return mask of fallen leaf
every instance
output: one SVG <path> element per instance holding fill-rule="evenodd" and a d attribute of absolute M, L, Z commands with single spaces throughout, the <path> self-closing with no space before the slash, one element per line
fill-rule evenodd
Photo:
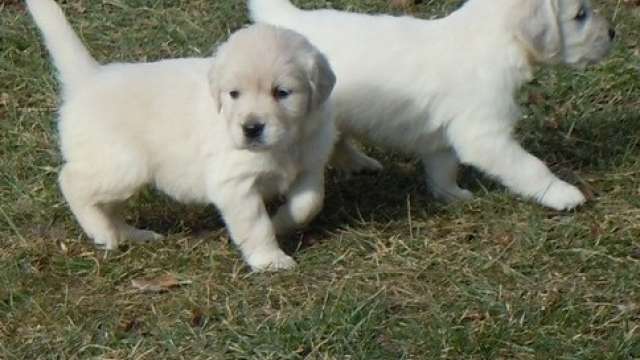
<path fill-rule="evenodd" d="M 477 322 L 485 320 L 487 317 L 487 315 L 482 313 L 478 311 L 473 311 L 469 312 L 465 311 L 461 317 L 459 321 L 460 322 L 466 321 Z"/>
<path fill-rule="evenodd" d="M 542 106 L 547 102 L 543 93 L 533 91 L 528 94 L 528 103 L 531 104 L 539 106 Z"/>
<path fill-rule="evenodd" d="M 191 326 L 195 328 L 199 328 L 203 326 L 205 321 L 205 316 L 202 311 L 201 309 L 197 308 L 192 310 Z"/>
<path fill-rule="evenodd" d="M 133 287 L 143 292 L 164 292 L 168 291 L 173 288 L 191 284 L 193 282 L 186 280 L 181 280 L 177 279 L 174 275 L 170 274 L 167 274 L 151 279 L 134 279 L 131 283 Z"/>
<path fill-rule="evenodd" d="M 310 247 L 314 245 L 318 242 L 316 238 L 312 235 L 307 233 L 305 233 L 301 235 L 301 241 L 303 246 L 306 247 Z"/>
<path fill-rule="evenodd" d="M 514 243 L 515 239 L 513 235 L 513 234 L 506 233 L 500 235 L 496 237 L 496 243 L 501 246 L 505 248 L 508 248 Z"/>
<path fill-rule="evenodd" d="M 578 187 L 583 193 L 583 194 L 588 201 L 593 200 L 597 193 L 597 189 L 590 184 L 586 182 L 581 182 Z"/>
<path fill-rule="evenodd" d="M 591 227 L 591 235 L 595 237 L 597 237 L 603 235 L 605 232 L 599 224 L 595 224 L 594 222 Z"/>
<path fill-rule="evenodd" d="M 414 1 L 412 0 L 390 0 L 389 4 L 391 7 L 398 8 L 405 8 L 410 6 L 414 4 Z"/>
<path fill-rule="evenodd" d="M 26 8 L 23 2 L 19 0 L 2 0 L 4 1 L 0 1 L 0 9 L 4 7 L 13 8 L 22 11 L 26 11 Z"/>
<path fill-rule="evenodd" d="M 123 320 L 119 323 L 118 329 L 123 332 L 127 333 L 132 332 L 134 332 L 138 330 L 142 327 L 142 323 L 139 319 L 133 318 L 135 319 Z"/>
<path fill-rule="evenodd" d="M 389 1 L 389 5 L 390 7 L 399 8 L 409 8 L 414 5 L 420 4 L 423 0 L 391 0 Z"/>

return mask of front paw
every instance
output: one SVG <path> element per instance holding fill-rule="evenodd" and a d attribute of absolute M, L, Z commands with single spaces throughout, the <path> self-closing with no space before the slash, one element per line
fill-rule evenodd
<path fill-rule="evenodd" d="M 286 270 L 296 266 L 296 262 L 291 257 L 287 255 L 280 249 L 269 251 L 258 251 L 247 257 L 247 262 L 254 272 Z"/>
<path fill-rule="evenodd" d="M 100 249 L 105 250 L 115 250 L 118 248 L 119 242 L 116 237 L 112 236 L 104 236 L 100 237 L 96 236 L 93 239 L 95 246 Z"/>
<path fill-rule="evenodd" d="M 552 183 L 547 190 L 538 197 L 538 200 L 541 204 L 559 211 L 564 210 L 570 210 L 586 202 L 586 198 L 578 188 L 563 181 L 557 180 Z"/>

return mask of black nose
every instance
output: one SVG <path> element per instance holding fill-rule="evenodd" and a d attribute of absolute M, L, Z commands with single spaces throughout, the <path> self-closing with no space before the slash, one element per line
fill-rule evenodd
<path fill-rule="evenodd" d="M 242 126 L 243 132 L 246 138 L 254 140 L 260 137 L 263 133 L 265 125 L 263 123 L 257 122 L 250 122 Z"/>
<path fill-rule="evenodd" d="M 610 28 L 608 33 L 611 40 L 615 40 L 614 39 L 616 35 L 616 33 L 615 29 L 611 28 Z"/>

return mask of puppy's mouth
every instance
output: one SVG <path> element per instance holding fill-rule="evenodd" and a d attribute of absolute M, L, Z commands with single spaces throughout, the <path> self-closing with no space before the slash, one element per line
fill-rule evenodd
<path fill-rule="evenodd" d="M 268 151 L 277 145 L 269 141 L 264 137 L 254 138 L 250 138 L 244 137 L 239 147 L 242 150 L 246 150 L 254 152 L 259 152 Z"/>
<path fill-rule="evenodd" d="M 246 139 L 248 140 L 245 140 L 244 148 L 251 151 L 263 151 L 267 150 L 270 146 L 265 143 L 262 139 L 250 139 L 252 140 Z"/>
<path fill-rule="evenodd" d="M 571 67 L 578 70 L 583 70 L 589 67 L 598 65 L 604 61 L 607 57 L 611 51 L 612 46 L 608 46 L 607 48 L 603 50 L 598 54 L 594 56 L 586 56 L 568 64 Z"/>

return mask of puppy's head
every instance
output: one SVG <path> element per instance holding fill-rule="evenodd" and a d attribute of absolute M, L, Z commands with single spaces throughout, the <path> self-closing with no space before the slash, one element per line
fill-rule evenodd
<path fill-rule="evenodd" d="M 521 0 L 512 2 L 511 13 L 512 18 L 515 22 L 516 36 L 536 61 L 546 63 L 563 63 L 580 68 L 599 61 L 608 54 L 615 36 L 615 31 L 609 25 L 605 18 L 594 12 L 588 0 Z"/>
<path fill-rule="evenodd" d="M 212 94 L 224 121 L 226 121 L 230 137 L 236 148 L 257 151 L 286 146 L 296 141 L 306 129 L 320 125 L 311 123 L 315 117 L 307 116 L 324 104 L 333 89 L 336 79 L 326 58 L 301 35 L 293 31 L 262 24 L 258 24 L 240 30 L 233 34 L 227 42 L 218 48 L 209 77 Z"/>

